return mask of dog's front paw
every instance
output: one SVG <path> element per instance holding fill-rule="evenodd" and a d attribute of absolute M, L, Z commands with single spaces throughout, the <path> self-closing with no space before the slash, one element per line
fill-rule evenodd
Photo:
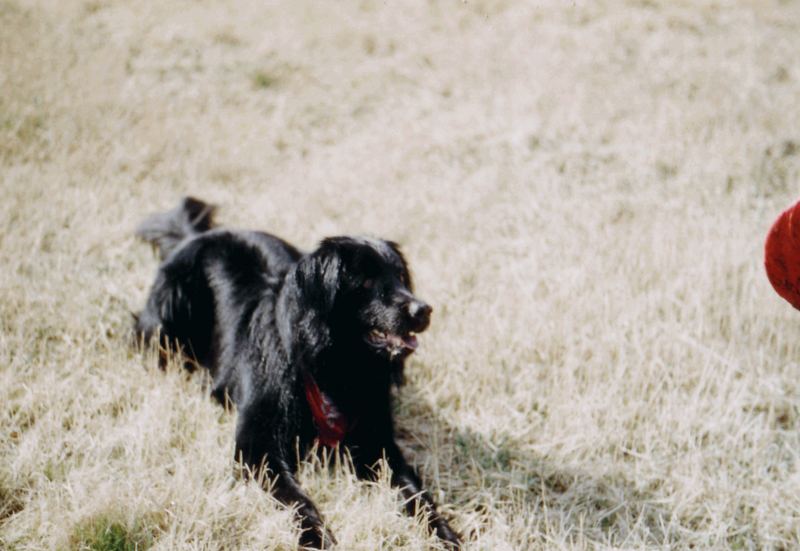
<path fill-rule="evenodd" d="M 337 544 L 337 540 L 328 529 L 321 525 L 317 525 L 303 531 L 300 538 L 300 544 L 302 548 L 313 550 L 324 550 L 331 549 Z"/>

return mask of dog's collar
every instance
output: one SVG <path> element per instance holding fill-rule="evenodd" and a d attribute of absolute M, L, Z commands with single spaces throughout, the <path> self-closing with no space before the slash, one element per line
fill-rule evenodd
<path fill-rule="evenodd" d="M 338 409 L 331 398 L 321 390 L 311 374 L 304 373 L 304 388 L 307 401 L 309 405 L 314 423 L 317 428 L 318 435 L 317 439 L 322 445 L 333 448 L 341 442 L 350 428 L 347 418 Z"/>

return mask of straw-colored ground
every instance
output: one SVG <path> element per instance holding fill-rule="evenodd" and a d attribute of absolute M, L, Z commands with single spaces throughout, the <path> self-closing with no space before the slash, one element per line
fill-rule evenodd
<path fill-rule="evenodd" d="M 403 243 L 423 296 L 435 306 L 434 322 L 412 362 L 396 413 L 406 448 L 472 550 L 620 547 L 790 549 L 800 543 L 800 315 L 775 295 L 762 272 L 762 242 L 771 221 L 800 191 L 800 7 L 797 2 L 716 1 L 408 2 L 35 1 L 0 1 L 0 549 L 291 549 L 297 536 L 288 510 L 233 476 L 234 419 L 205 396 L 202 377 L 156 371 L 154 358 L 128 349 L 130 313 L 142 305 L 157 260 L 131 233 L 139 219 L 191 193 L 220 205 L 222 222 L 270 230 L 308 248 L 325 235 L 366 232 Z M 345 550 L 423 549 L 437 545 L 413 519 L 407 519 L 388 484 L 359 484 L 344 469 L 305 465 L 301 476 Z"/>

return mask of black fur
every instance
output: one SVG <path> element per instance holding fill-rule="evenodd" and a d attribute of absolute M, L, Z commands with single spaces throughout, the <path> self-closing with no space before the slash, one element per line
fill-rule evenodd
<path fill-rule="evenodd" d="M 424 509 L 430 529 L 454 549 L 460 548 L 459 537 L 438 513 L 430 495 L 424 490 L 414 469 L 407 464 L 394 438 L 391 386 L 401 381 L 405 358 L 417 346 L 412 332 L 422 332 L 429 324 L 430 308 L 412 294 L 412 285 L 405 259 L 393 242 L 341 236 L 325 239 L 316 250 L 306 255 L 279 238 L 260 232 L 213 229 L 212 206 L 187 197 L 177 209 L 149 217 L 136 232 L 159 249 L 163 258 L 145 308 L 136 319 L 136 332 L 145 343 L 158 333 L 162 352 L 176 347 L 182 350 L 190 366 L 197 364 L 211 371 L 214 397 L 223 402 L 227 396 L 237 407 L 236 455 L 254 475 L 268 474 L 276 479 L 272 491 L 281 502 L 296 506 L 302 530 L 301 544 L 315 548 L 327 548 L 335 542 L 316 507 L 295 479 L 297 443 L 304 454 L 318 434 L 305 393 L 304 378 L 310 375 L 346 417 L 352 426 L 341 443 L 349 449 L 359 477 L 372 478 L 374 464 L 385 455 L 392 472 L 392 483 L 402 491 L 410 515 Z"/>

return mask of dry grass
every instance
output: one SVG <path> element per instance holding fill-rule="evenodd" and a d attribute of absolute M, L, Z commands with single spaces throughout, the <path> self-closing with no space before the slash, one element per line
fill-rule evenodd
<path fill-rule="evenodd" d="M 225 223 L 269 229 L 307 248 L 329 234 L 367 233 L 403 242 L 423 296 L 436 306 L 434 321 L 409 369 L 410 381 L 399 400 L 398 417 L 410 455 L 473 549 L 693 548 L 788 549 L 800 545 L 800 316 L 772 292 L 762 271 L 762 242 L 772 218 L 797 195 L 800 169 L 800 9 L 797 2 L 718 1 L 438 2 L 161 2 L 0 0 L 0 546 L 9 549 L 291 549 L 296 538 L 289 511 L 233 477 L 233 418 L 205 397 L 202 378 L 154 371 L 154 361 L 128 349 L 129 312 L 141 306 L 156 264 L 151 252 L 130 235 L 138 219 L 189 192 L 218 203 Z M 386 484 L 360 485 L 343 469 L 307 464 L 301 476 L 346 550 L 419 549 L 434 545 L 419 524 L 401 515 L 397 497 Z"/>

